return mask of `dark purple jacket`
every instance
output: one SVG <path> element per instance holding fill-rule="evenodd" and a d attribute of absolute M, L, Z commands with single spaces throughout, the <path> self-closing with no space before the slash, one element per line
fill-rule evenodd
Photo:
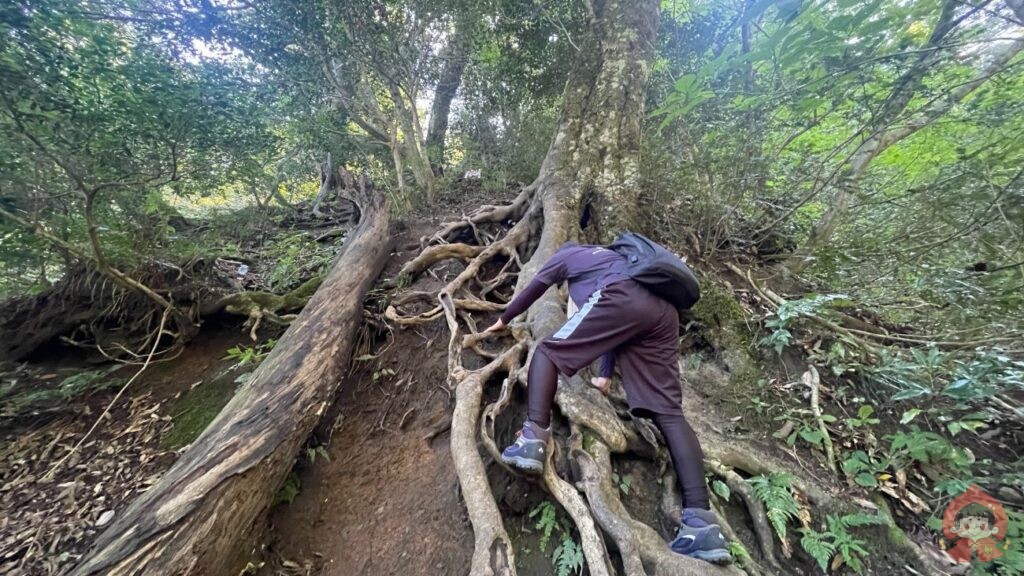
<path fill-rule="evenodd" d="M 510 302 L 501 316 L 501 320 L 507 325 L 516 317 L 525 311 L 552 285 L 558 285 L 567 280 L 569 295 L 578 307 L 582 306 L 594 292 L 612 283 L 630 277 L 622 272 L 616 271 L 617 265 L 625 263 L 625 257 L 603 246 L 568 243 L 560 248 L 544 265 L 528 285 Z M 600 374 L 604 376 L 610 376 L 613 368 L 613 356 L 607 353 L 602 359 Z"/>

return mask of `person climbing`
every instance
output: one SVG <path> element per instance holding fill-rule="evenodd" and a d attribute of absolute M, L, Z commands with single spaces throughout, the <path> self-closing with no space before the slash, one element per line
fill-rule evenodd
<path fill-rule="evenodd" d="M 550 419 L 559 373 L 571 376 L 601 357 L 600 371 L 590 383 L 607 395 L 616 362 L 632 415 L 651 418 L 664 436 L 682 490 L 683 510 L 680 527 L 669 547 L 676 552 L 720 565 L 732 562 L 715 513 L 711 511 L 700 443 L 682 412 L 682 391 L 678 363 L 679 316 L 675 305 L 648 290 L 629 274 L 628 261 L 622 254 L 605 246 L 568 243 L 560 248 L 542 267 L 532 281 L 509 303 L 500 318 L 484 332 L 499 332 L 550 288 L 567 280 L 570 299 L 579 308 L 558 331 L 536 345 L 528 373 L 528 417 L 515 442 L 502 452 L 503 462 L 527 473 L 543 474 L 550 434 Z"/>

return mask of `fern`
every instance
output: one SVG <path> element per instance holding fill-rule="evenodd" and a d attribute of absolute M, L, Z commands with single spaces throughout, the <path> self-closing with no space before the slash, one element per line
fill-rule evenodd
<path fill-rule="evenodd" d="M 745 562 L 752 560 L 749 551 L 745 548 L 743 544 L 737 541 L 728 541 L 726 546 L 731 555 L 738 561 L 740 565 L 745 565 Z"/>
<path fill-rule="evenodd" d="M 537 523 L 535 527 L 541 531 L 540 546 L 541 550 L 545 551 L 548 544 L 554 531 L 557 526 L 557 511 L 554 505 L 550 502 L 544 501 L 534 508 L 529 515 L 532 518 L 539 515 Z"/>
<path fill-rule="evenodd" d="M 289 475 L 275 496 L 274 504 L 286 503 L 290 505 L 301 491 L 301 479 L 297 473 L 293 471 Z"/>
<path fill-rule="evenodd" d="M 829 539 L 829 534 L 823 534 L 813 530 L 814 529 L 802 529 L 803 535 L 801 542 L 801 546 L 818 564 L 822 571 L 827 571 L 828 564 L 836 550 L 835 546 Z"/>
<path fill-rule="evenodd" d="M 581 574 L 585 563 L 585 559 L 580 544 L 573 539 L 571 525 L 564 517 L 560 517 L 558 510 L 554 504 L 545 500 L 533 508 L 529 514 L 530 518 L 537 518 L 536 529 L 540 530 L 540 549 L 544 552 L 557 530 L 559 543 L 552 553 L 551 559 L 558 576 L 569 576 L 573 574 Z"/>
<path fill-rule="evenodd" d="M 843 562 L 860 575 L 863 569 L 862 559 L 870 554 L 864 547 L 865 541 L 858 539 L 849 532 L 850 528 L 884 524 L 883 517 L 863 514 L 841 516 L 827 515 L 828 531 L 820 532 L 807 528 L 802 530 L 801 546 L 816 561 L 823 571 L 827 571 L 831 559 L 833 570 L 837 569 Z"/>
<path fill-rule="evenodd" d="M 567 532 L 563 532 L 561 543 L 552 555 L 552 560 L 555 566 L 557 576 L 568 576 L 581 573 L 584 565 L 584 555 L 581 547 Z"/>
<path fill-rule="evenodd" d="M 881 525 L 885 523 L 885 519 L 878 515 L 860 514 L 852 514 L 840 517 L 829 516 L 828 519 L 830 527 L 835 526 L 844 529 L 855 527 L 864 526 Z"/>
<path fill-rule="evenodd" d="M 759 476 L 751 478 L 747 481 L 753 488 L 755 495 L 766 507 L 766 515 L 781 540 L 785 540 L 787 533 L 787 522 L 797 518 L 801 508 L 792 491 L 792 476 L 788 474 L 772 474 L 767 476 Z"/>

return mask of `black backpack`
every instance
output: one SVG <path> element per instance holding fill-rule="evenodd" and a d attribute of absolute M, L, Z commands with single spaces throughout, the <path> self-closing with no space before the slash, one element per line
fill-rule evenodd
<path fill-rule="evenodd" d="M 616 238 L 608 248 L 624 256 L 627 260 L 625 273 L 656 295 L 672 303 L 677 309 L 684 310 L 691 308 L 700 298 L 698 282 L 692 270 L 676 255 L 658 243 L 640 234 L 629 232 L 624 232 Z"/>

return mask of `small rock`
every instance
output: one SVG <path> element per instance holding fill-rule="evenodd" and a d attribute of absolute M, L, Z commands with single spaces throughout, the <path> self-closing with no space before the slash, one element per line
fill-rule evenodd
<path fill-rule="evenodd" d="M 112 510 L 106 510 L 100 514 L 99 518 L 96 523 L 96 527 L 102 527 L 109 523 L 113 518 L 116 513 Z"/>

